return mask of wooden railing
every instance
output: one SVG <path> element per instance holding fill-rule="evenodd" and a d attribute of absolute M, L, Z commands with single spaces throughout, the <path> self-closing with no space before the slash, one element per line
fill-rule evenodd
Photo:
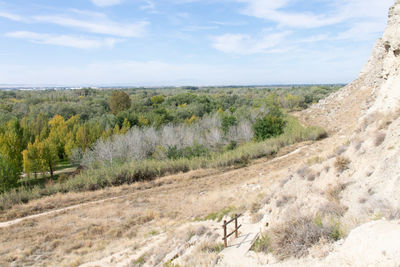
<path fill-rule="evenodd" d="M 235 214 L 234 218 L 233 218 L 229 221 L 224 220 L 223 225 L 224 237 L 222 238 L 224 241 L 224 246 L 226 249 L 227 245 L 227 239 L 233 234 L 235 234 L 236 239 L 238 236 L 238 230 L 241 226 L 240 224 L 238 227 L 238 223 L 237 219 L 243 214 Z M 232 232 L 228 234 L 227 233 L 227 225 L 233 222 L 234 221 L 235 223 L 235 230 Z"/>

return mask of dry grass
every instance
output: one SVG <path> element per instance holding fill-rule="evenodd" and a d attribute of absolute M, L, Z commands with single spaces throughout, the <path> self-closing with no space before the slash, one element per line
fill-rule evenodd
<path fill-rule="evenodd" d="M 281 260 L 291 257 L 299 258 L 308 255 L 308 249 L 322 240 L 339 240 L 343 235 L 338 224 L 332 225 L 323 225 L 322 220 L 321 221 L 309 216 L 303 216 L 301 217 L 291 219 L 282 224 L 271 229 L 267 234 L 268 238 L 263 237 L 265 241 L 265 244 L 257 244 L 265 251 L 270 251 Z"/>
<path fill-rule="evenodd" d="M 295 197 L 292 196 L 284 195 L 276 201 L 276 207 L 278 208 L 283 207 Z"/>
<path fill-rule="evenodd" d="M 254 202 L 250 205 L 250 212 L 253 214 L 257 213 L 259 211 L 261 207 L 261 203 L 258 201 Z"/>
<path fill-rule="evenodd" d="M 347 185 L 345 184 L 338 184 L 334 186 L 329 186 L 326 191 L 325 193 L 328 199 L 329 200 L 333 202 L 339 203 L 340 201 L 340 193 L 345 189 Z"/>
<path fill-rule="evenodd" d="M 199 170 L 177 174 L 155 180 L 109 188 L 102 190 L 54 195 L 11 208 L 7 216 L 9 218 L 16 217 L 104 198 L 119 196 L 121 198 L 79 207 L 66 211 L 25 221 L 7 228 L 0 228 L 0 266 L 29 266 L 34 264 L 42 266 L 69 266 L 78 259 L 81 263 L 106 257 L 128 249 L 137 259 L 146 253 L 134 255 L 134 251 L 144 246 L 147 240 L 166 234 L 169 229 L 176 229 L 180 225 L 196 218 L 203 218 L 208 214 L 217 213 L 230 205 L 239 207 L 254 197 L 254 192 L 242 188 L 243 183 L 260 183 L 262 190 L 260 194 L 267 195 L 273 177 L 282 177 L 288 167 L 302 159 L 302 155 L 295 153 L 276 161 L 262 158 L 245 169 Z M 187 266 L 207 266 L 216 254 L 199 250 L 195 257 L 186 259 Z M 286 149 L 280 155 L 290 152 L 305 144 L 298 144 Z M 259 179 L 260 172 L 269 174 L 267 179 Z M 161 235 L 147 236 L 155 228 Z M 202 233 L 205 229 L 192 229 L 195 235 Z M 184 245 L 189 235 L 185 231 L 182 238 Z M 212 235 L 220 232 L 220 223 L 217 228 L 212 231 Z M 312 152 L 312 147 L 306 147 L 301 151 Z M 176 245 L 169 244 L 168 252 Z M 268 202 L 272 199 L 268 197 L 262 202 Z M 164 252 L 160 251 L 158 259 L 162 257 Z M 208 229 L 203 235 L 209 235 Z M 2 219 L 7 218 L 3 212 Z"/>
<path fill-rule="evenodd" d="M 319 214 L 321 214 L 323 216 L 327 216 L 342 217 L 348 209 L 349 208 L 341 204 L 336 200 L 332 202 L 327 202 L 327 203 L 319 207 Z"/>
<path fill-rule="evenodd" d="M 334 165 L 337 172 L 340 173 L 348 169 L 349 167 L 350 161 L 347 157 L 339 156 L 337 156 Z"/>

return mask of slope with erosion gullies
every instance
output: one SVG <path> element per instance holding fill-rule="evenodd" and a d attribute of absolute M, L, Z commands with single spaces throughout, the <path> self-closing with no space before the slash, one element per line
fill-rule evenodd
<path fill-rule="evenodd" d="M 250 252 L 249 257 L 261 264 L 274 263 L 283 260 L 278 265 L 289 266 L 297 265 L 314 266 L 343 266 L 340 264 L 363 266 L 396 266 L 400 260 L 400 240 L 392 238 L 399 229 L 400 217 L 400 74 L 400 0 L 396 0 L 394 5 L 390 8 L 388 24 L 382 38 L 376 42 L 371 57 L 355 81 L 300 114 L 301 119 L 306 123 L 322 125 L 330 132 L 330 138 L 319 143 L 326 151 L 292 166 L 287 172 L 287 177 L 271 186 L 267 203 L 258 211 L 269 216 L 269 227 L 263 227 L 264 232 L 257 247 L 259 253 Z M 387 232 L 381 233 L 386 228 Z"/>

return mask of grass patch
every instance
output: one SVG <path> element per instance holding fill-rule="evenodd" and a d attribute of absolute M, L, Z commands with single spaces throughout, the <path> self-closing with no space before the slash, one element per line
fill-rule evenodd
<path fill-rule="evenodd" d="M 206 216 L 202 219 L 199 220 L 217 220 L 219 223 L 223 218 L 229 214 L 233 214 L 233 213 L 236 209 L 235 207 L 231 206 L 229 206 L 217 212 L 211 213 Z"/>
<path fill-rule="evenodd" d="M 271 240 L 268 235 L 268 234 L 265 233 L 261 235 L 260 236 L 254 243 L 251 249 L 252 250 L 256 252 L 260 252 L 267 253 L 271 252 L 270 250 L 271 244 Z"/>

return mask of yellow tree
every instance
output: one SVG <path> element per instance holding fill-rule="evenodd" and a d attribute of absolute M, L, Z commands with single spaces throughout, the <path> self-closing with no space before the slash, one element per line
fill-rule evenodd
<path fill-rule="evenodd" d="M 77 130 L 76 135 L 76 145 L 84 151 L 88 148 L 90 143 L 88 134 L 85 127 L 81 125 Z"/>
<path fill-rule="evenodd" d="M 54 173 L 55 167 L 57 164 L 59 160 L 57 148 L 57 146 L 48 139 L 38 143 L 38 145 L 39 155 L 41 163 L 41 167 L 42 167 L 44 171 L 49 171 L 52 179 L 53 177 L 54 179 Z"/>
<path fill-rule="evenodd" d="M 59 115 L 55 115 L 49 122 L 50 130 L 48 138 L 52 144 L 56 146 L 57 153 L 59 158 L 65 158 L 66 155 L 65 150 L 66 136 L 68 132 L 68 126 L 66 122 L 63 117 Z"/>
<path fill-rule="evenodd" d="M 123 134 L 127 133 L 130 128 L 130 123 L 126 117 L 123 122 L 122 126 L 119 132 L 121 134 Z"/>

